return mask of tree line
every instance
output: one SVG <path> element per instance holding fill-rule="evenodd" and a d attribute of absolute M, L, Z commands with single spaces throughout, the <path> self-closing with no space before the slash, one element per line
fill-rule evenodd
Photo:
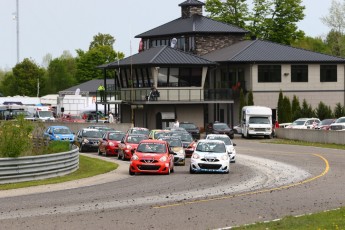
<path fill-rule="evenodd" d="M 50 94 L 55 94 L 60 91 L 93 79 L 103 79 L 104 77 L 103 72 L 95 67 L 124 58 L 124 53 L 114 51 L 113 46 L 116 40 L 111 35 L 98 33 L 98 34 L 94 36 L 87 52 L 77 48 L 77 57 L 73 57 L 68 51 L 64 51 L 60 57 L 52 59 L 50 54 L 46 55 L 44 58 L 45 67 L 41 67 L 32 59 L 26 58 L 21 62 L 15 65 L 11 72 L 0 71 L 0 91 L 3 96 L 12 96 L 16 95 L 29 96 L 39 96 Z M 107 71 L 108 77 L 114 77 L 114 73 Z"/>

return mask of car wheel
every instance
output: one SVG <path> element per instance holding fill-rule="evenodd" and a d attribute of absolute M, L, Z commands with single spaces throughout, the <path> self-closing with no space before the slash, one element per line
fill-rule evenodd
<path fill-rule="evenodd" d="M 134 175 L 136 174 L 129 169 L 129 175 L 133 176 Z"/>
<path fill-rule="evenodd" d="M 235 163 L 237 161 L 234 160 L 229 163 Z"/>
<path fill-rule="evenodd" d="M 231 137 L 229 138 L 234 139 L 234 134 L 233 134 L 229 136 Z"/>
<path fill-rule="evenodd" d="M 170 165 L 168 169 L 167 175 L 170 175 L 171 172 Z"/>
<path fill-rule="evenodd" d="M 120 151 L 119 153 L 118 151 L 118 156 L 117 156 L 120 161 L 121 158 Z"/>
<path fill-rule="evenodd" d="M 174 173 L 174 167 L 172 167 L 171 172 L 172 173 Z"/>
<path fill-rule="evenodd" d="M 229 170 L 224 173 L 225 174 L 229 174 L 230 170 Z"/>
<path fill-rule="evenodd" d="M 190 174 L 194 174 L 195 172 L 192 168 L 192 166 L 190 166 L 190 171 L 189 169 L 190 173 Z"/>

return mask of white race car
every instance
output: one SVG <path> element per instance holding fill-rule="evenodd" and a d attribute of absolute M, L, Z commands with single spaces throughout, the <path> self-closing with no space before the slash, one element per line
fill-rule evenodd
<path fill-rule="evenodd" d="M 227 152 L 226 147 L 224 142 L 219 140 L 208 140 L 204 139 L 198 141 L 196 148 L 191 157 L 190 172 L 192 174 L 196 172 L 211 172 L 230 173 L 230 165 L 229 156 Z"/>
<path fill-rule="evenodd" d="M 231 163 L 235 163 L 236 161 L 236 151 L 234 147 L 237 144 L 234 144 L 229 136 L 225 134 L 208 134 L 205 139 L 212 140 L 219 140 L 224 141 L 224 142 L 226 146 L 227 151 L 229 155 L 230 164 Z"/>

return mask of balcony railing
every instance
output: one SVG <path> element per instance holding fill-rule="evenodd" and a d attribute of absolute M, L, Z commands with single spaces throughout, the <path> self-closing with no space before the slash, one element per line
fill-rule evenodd
<path fill-rule="evenodd" d="M 157 101 L 194 101 L 198 102 L 203 101 L 226 100 L 234 100 L 238 95 L 238 91 L 231 89 L 170 89 L 166 89 L 157 89 L 160 95 L 157 99 Z M 140 102 L 149 101 L 151 89 L 142 89 L 135 88 L 131 89 L 123 89 L 114 91 L 110 90 L 105 91 L 106 102 L 123 101 L 132 102 Z M 100 103 L 101 99 L 99 91 L 97 91 L 97 102 Z"/>

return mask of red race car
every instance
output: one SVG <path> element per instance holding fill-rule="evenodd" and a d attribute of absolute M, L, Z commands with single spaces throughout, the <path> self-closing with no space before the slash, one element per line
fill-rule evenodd
<path fill-rule="evenodd" d="M 132 157 L 129 168 L 129 175 L 135 175 L 135 173 L 150 173 L 165 174 L 169 174 L 174 171 L 174 157 L 173 153 L 170 149 L 168 144 L 166 141 L 158 140 L 142 140 L 139 144 Z"/>
<path fill-rule="evenodd" d="M 148 136 L 143 134 L 126 134 L 121 141 L 121 142 L 119 145 L 118 159 L 127 160 L 127 159 L 131 159 L 133 152 L 132 150 L 136 148 L 141 140 L 149 139 L 148 138 Z"/>
<path fill-rule="evenodd" d="M 107 156 L 110 155 L 114 156 L 118 156 L 119 145 L 121 141 L 125 135 L 125 133 L 120 131 L 109 131 L 103 134 L 102 140 L 99 145 L 98 152 L 99 155 L 102 155 L 103 153 Z"/>

